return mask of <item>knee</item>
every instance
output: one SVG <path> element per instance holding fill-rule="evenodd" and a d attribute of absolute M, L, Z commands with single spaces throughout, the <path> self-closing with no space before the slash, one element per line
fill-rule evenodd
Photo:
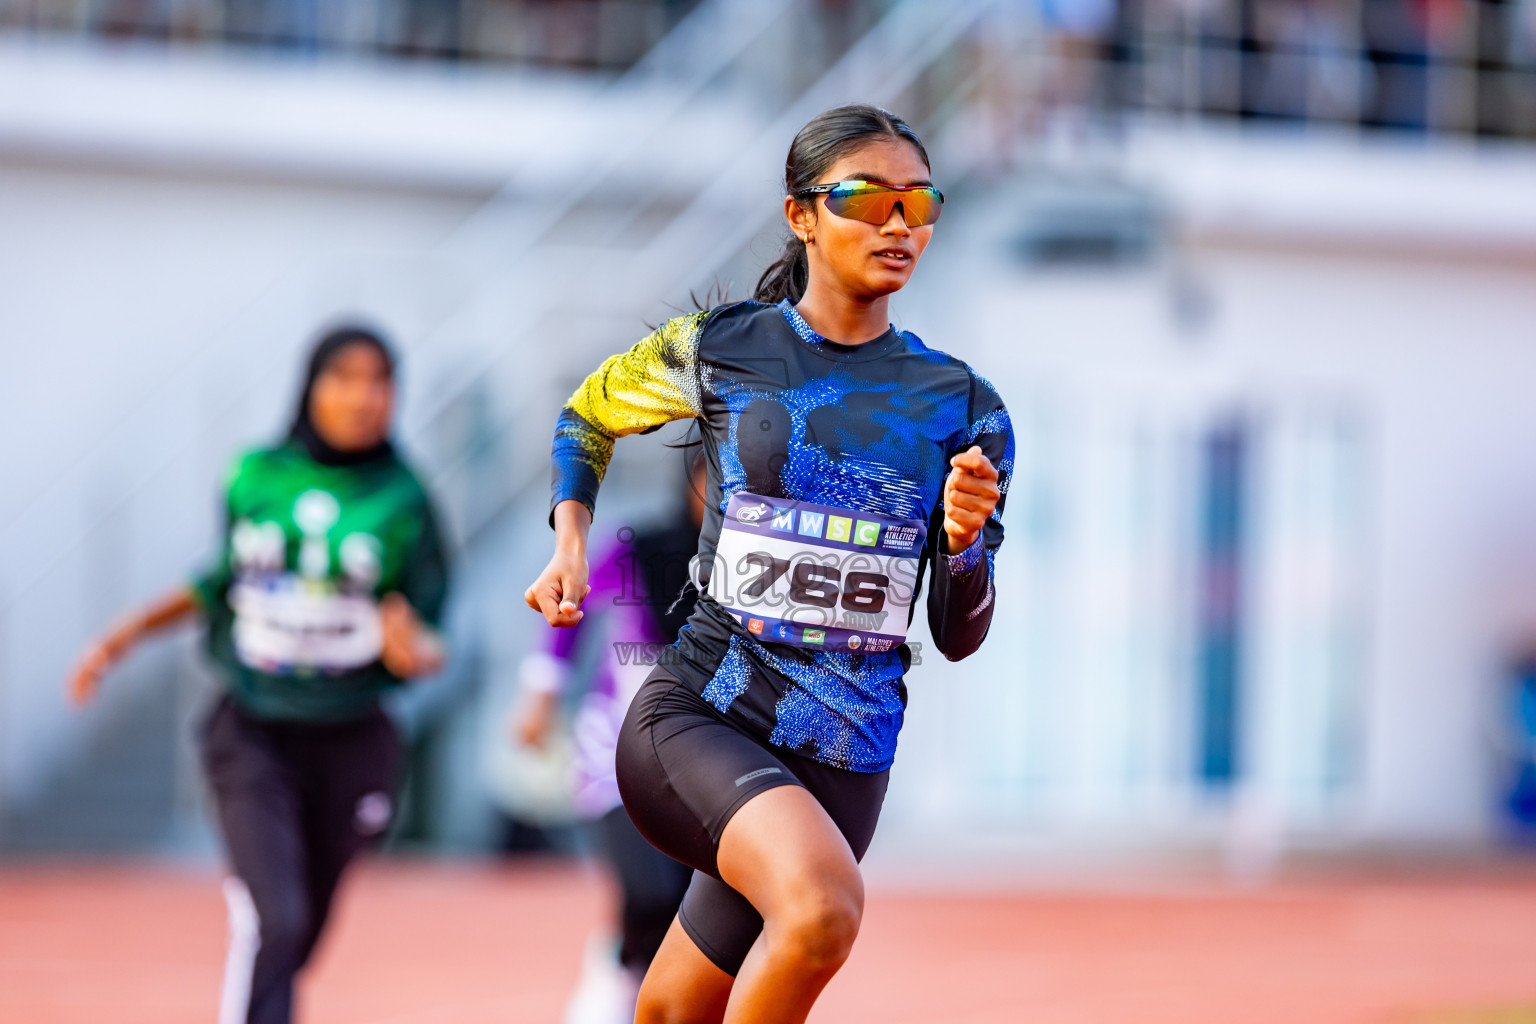
<path fill-rule="evenodd" d="M 642 983 L 636 1002 L 634 1022 L 638 1024 L 717 1024 L 723 1018 L 725 1006 L 724 998 L 713 999 L 709 998 L 696 999 L 678 998 L 675 994 L 664 991 L 665 986 Z M 726 995 L 730 992 L 727 986 Z"/>
<path fill-rule="evenodd" d="M 766 931 L 781 953 L 793 957 L 810 970 L 836 971 L 848 958 L 861 924 L 863 904 L 862 886 L 857 884 L 808 890 L 766 924 Z"/>
<path fill-rule="evenodd" d="M 684 1019 L 680 1013 L 676 1012 L 679 1008 L 674 1004 L 652 992 L 648 991 L 646 986 L 642 985 L 636 1003 L 635 1024 L 683 1024 Z"/>

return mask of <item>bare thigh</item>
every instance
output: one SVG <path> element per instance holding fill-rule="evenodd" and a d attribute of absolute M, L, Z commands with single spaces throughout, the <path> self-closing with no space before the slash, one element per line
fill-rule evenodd
<path fill-rule="evenodd" d="M 764 918 L 767 930 L 782 922 L 825 930 L 830 943 L 853 939 L 837 933 L 851 922 L 855 929 L 862 914 L 864 891 L 857 860 L 846 838 L 816 798 L 805 789 L 791 786 L 764 791 L 741 807 L 727 825 L 721 837 L 718 858 L 721 879 L 744 895 Z"/>

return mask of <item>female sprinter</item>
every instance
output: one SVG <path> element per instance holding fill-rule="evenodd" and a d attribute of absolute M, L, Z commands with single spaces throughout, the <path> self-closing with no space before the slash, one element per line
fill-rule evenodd
<path fill-rule="evenodd" d="M 596 493 L 615 438 L 686 417 L 700 420 L 708 465 L 707 512 L 700 539 L 701 596 L 693 615 L 629 709 L 617 750 L 618 780 L 626 809 L 648 841 L 695 870 L 688 894 L 640 989 L 638 1022 L 800 1022 L 849 953 L 863 910 L 860 860 L 872 837 L 905 708 L 906 636 L 916 595 L 926 575 L 929 630 L 950 660 L 974 653 L 988 630 L 993 606 L 993 556 L 1003 537 L 999 516 L 1014 453 L 1010 423 L 996 391 L 965 364 L 890 326 L 887 300 L 909 280 L 942 208 L 923 146 L 909 126 L 877 107 L 845 106 L 823 113 L 801 129 L 787 156 L 784 212 L 793 236 L 785 255 L 762 276 L 754 300 L 675 318 L 625 353 L 609 358 L 579 387 L 562 412 L 555 433 L 552 513 L 556 554 L 525 596 L 553 625 L 574 625 L 587 590 L 586 538 Z"/>
<path fill-rule="evenodd" d="M 327 334 L 313 351 L 291 430 L 283 443 L 237 458 L 228 484 L 224 541 L 212 572 L 128 617 L 84 654 L 69 683 L 78 704 L 93 698 L 103 673 L 142 639 L 200 612 L 207 626 L 207 647 L 224 680 L 224 693 L 201 729 L 202 756 L 233 875 L 225 884 L 232 930 L 220 1016 L 221 1024 L 286 1024 L 292 1017 L 294 976 L 307 962 L 324 927 L 339 879 L 349 860 L 388 826 L 401 757 L 401 741 L 378 703 L 383 692 L 405 679 L 436 672 L 444 661 L 436 629 L 447 585 L 443 545 L 425 489 L 387 440 L 394 396 L 393 358 L 378 335 L 346 327 Z"/>

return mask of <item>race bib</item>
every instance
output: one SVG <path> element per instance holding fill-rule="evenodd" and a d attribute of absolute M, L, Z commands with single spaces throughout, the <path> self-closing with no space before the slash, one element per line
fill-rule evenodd
<path fill-rule="evenodd" d="M 706 592 L 741 621 L 747 631 L 763 640 L 812 649 L 856 653 L 878 653 L 892 650 L 905 640 L 918 574 L 919 557 L 926 539 L 926 525 L 922 520 L 893 518 L 865 512 L 737 492 L 728 504 Z"/>
<path fill-rule="evenodd" d="M 289 574 L 272 574 L 238 581 L 230 590 L 229 602 L 234 613 L 233 638 L 237 656 L 248 667 L 275 674 L 290 674 L 296 671 L 340 672 L 368 665 L 380 657 L 383 639 L 382 624 L 376 603 L 371 598 L 338 593 L 330 583 L 308 580 Z"/>

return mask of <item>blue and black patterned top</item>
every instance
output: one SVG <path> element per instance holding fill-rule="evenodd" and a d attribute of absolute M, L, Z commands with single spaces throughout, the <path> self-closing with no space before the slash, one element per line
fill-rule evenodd
<path fill-rule="evenodd" d="M 976 651 L 992 619 L 994 556 L 1003 539 L 1001 499 L 976 543 L 960 554 L 943 554 L 943 488 L 951 457 L 977 444 L 999 472 L 999 487 L 1005 498 L 1014 463 L 1014 439 L 1006 410 L 994 387 L 960 360 L 925 346 L 915 335 L 894 329 L 858 346 L 840 344 L 817 335 L 788 302 L 772 305 L 744 302 L 671 319 L 628 351 L 609 358 L 580 385 L 560 414 L 554 438 L 552 505 L 575 498 L 592 508 L 616 438 L 689 417 L 700 421 L 707 464 L 706 514 L 700 538 L 701 565 L 711 566 L 729 498 L 739 492 L 918 520 L 928 524 L 918 583 L 930 572 L 927 605 L 931 633 L 941 652 L 954 661 Z M 906 645 L 879 653 L 809 650 L 764 640 L 706 594 L 671 649 L 666 668 L 728 716 L 779 746 L 840 768 L 873 773 L 891 766 L 906 703 L 904 677 L 912 658 Z"/>

